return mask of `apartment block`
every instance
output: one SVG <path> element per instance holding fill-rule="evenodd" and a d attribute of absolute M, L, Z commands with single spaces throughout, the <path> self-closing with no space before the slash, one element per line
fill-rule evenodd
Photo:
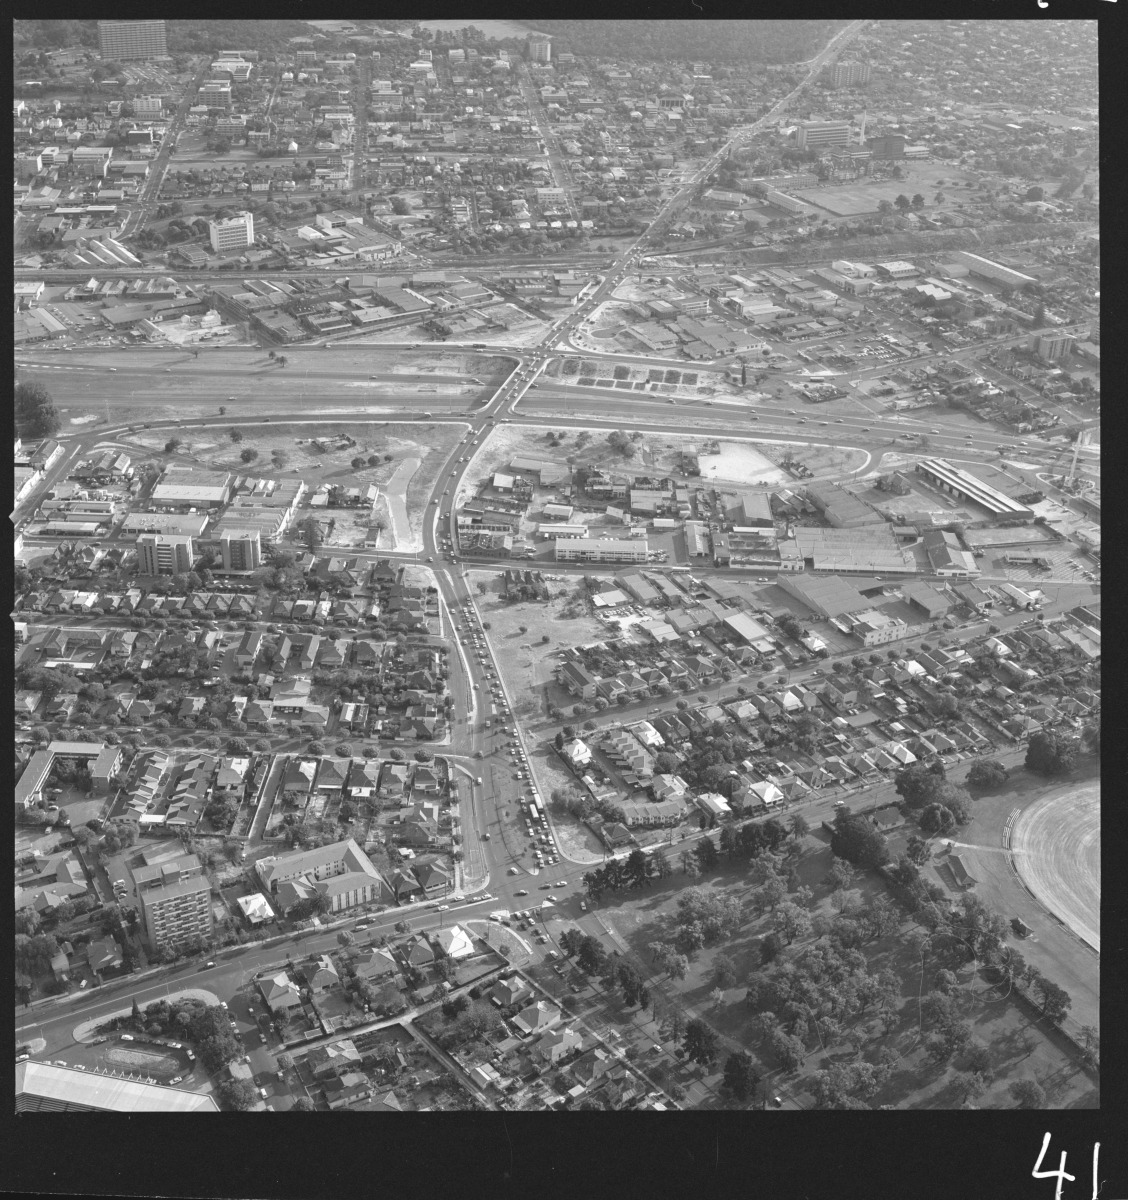
<path fill-rule="evenodd" d="M 194 561 L 194 544 L 191 536 L 152 534 L 142 534 L 137 538 L 138 570 L 141 575 L 186 574 L 192 570 Z"/>
<path fill-rule="evenodd" d="M 99 51 L 102 58 L 110 60 L 130 60 L 168 57 L 165 20 L 103 20 L 98 22 Z"/>
<path fill-rule="evenodd" d="M 175 882 L 143 890 L 138 897 L 141 910 L 143 936 L 151 949 L 178 946 L 195 937 L 207 938 L 212 933 L 213 921 L 210 884 L 204 876 L 192 876 Z"/>
<path fill-rule="evenodd" d="M 241 530 L 233 529 L 222 533 L 220 541 L 223 568 L 224 572 L 248 572 L 256 569 L 262 564 L 260 530 Z"/>

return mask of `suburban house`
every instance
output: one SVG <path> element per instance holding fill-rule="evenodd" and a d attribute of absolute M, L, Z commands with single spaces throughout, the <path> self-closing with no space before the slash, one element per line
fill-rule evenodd
<path fill-rule="evenodd" d="M 532 997 L 533 993 L 532 989 L 519 977 L 499 980 L 490 991 L 490 998 L 502 1008 L 512 1007 Z"/>
<path fill-rule="evenodd" d="M 327 955 L 322 955 L 312 963 L 306 965 L 302 971 L 302 975 L 307 985 L 312 992 L 325 991 L 340 983 L 340 978 L 331 958 Z"/>
<path fill-rule="evenodd" d="M 283 1013 L 301 1005 L 301 996 L 298 988 L 284 971 L 275 976 L 260 980 L 258 986 L 266 1005 L 275 1013 Z"/>
<path fill-rule="evenodd" d="M 544 1035 L 534 1048 L 534 1053 L 547 1063 L 556 1064 L 569 1055 L 581 1049 L 584 1041 L 582 1034 L 570 1026 L 551 1030 Z"/>
<path fill-rule="evenodd" d="M 350 1071 L 358 1071 L 362 1063 L 362 1056 L 351 1039 L 346 1038 L 340 1041 L 317 1046 L 312 1049 L 307 1057 L 306 1061 L 315 1078 L 320 1080 L 338 1077 Z"/>
<path fill-rule="evenodd" d="M 526 1035 L 530 1035 L 551 1029 L 558 1025 L 562 1018 L 561 1010 L 554 1005 L 547 1001 L 538 1001 L 523 1009 L 513 1020 L 514 1025 Z"/>
<path fill-rule="evenodd" d="M 372 981 L 386 978 L 399 974 L 400 968 L 390 951 L 384 948 L 373 948 L 355 961 L 354 966 L 357 974 L 360 978 Z"/>

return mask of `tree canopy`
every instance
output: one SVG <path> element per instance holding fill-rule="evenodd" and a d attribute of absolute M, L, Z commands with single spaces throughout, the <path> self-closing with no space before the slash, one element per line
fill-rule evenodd
<path fill-rule="evenodd" d="M 30 436 L 43 438 L 54 436 L 61 427 L 61 419 L 56 409 L 51 395 L 43 384 L 35 380 L 18 383 L 15 389 L 15 418 L 17 426 L 21 432 Z"/>

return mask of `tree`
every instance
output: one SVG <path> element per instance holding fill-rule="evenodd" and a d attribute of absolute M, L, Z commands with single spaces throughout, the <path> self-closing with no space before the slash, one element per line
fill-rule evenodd
<path fill-rule="evenodd" d="M 218 1088 L 219 1098 L 227 1109 L 234 1111 L 245 1111 L 253 1107 L 258 1098 L 257 1090 L 247 1079 L 226 1080 Z"/>
<path fill-rule="evenodd" d="M 808 834 L 810 830 L 810 826 L 800 813 L 795 813 L 789 819 L 788 824 L 792 834 L 796 841 L 800 840 Z"/>
<path fill-rule="evenodd" d="M 753 1096 L 760 1083 L 760 1077 L 755 1069 L 753 1060 L 747 1052 L 736 1052 L 729 1055 L 724 1067 L 722 1085 L 736 1100 L 743 1102 Z"/>
<path fill-rule="evenodd" d="M 831 844 L 833 854 L 862 867 L 874 867 L 882 865 L 890 859 L 885 837 L 865 818 L 855 816 L 842 809 L 835 818 Z"/>
<path fill-rule="evenodd" d="M 702 873 L 718 869 L 719 857 L 716 843 L 709 837 L 704 837 L 699 840 L 694 848 L 694 853 Z"/>
<path fill-rule="evenodd" d="M 761 965 L 767 965 L 774 961 L 782 951 L 785 946 L 779 932 L 772 931 L 762 938 L 760 944 L 760 959 Z"/>
<path fill-rule="evenodd" d="M 785 940 L 787 945 L 791 945 L 796 937 L 806 936 L 811 926 L 811 917 L 805 910 L 792 903 L 787 903 L 780 906 L 774 916 L 773 922 L 777 931 Z"/>
<path fill-rule="evenodd" d="M 582 946 L 584 935 L 581 930 L 574 928 L 563 930 L 558 940 L 560 947 L 566 957 L 571 958 L 578 954 Z"/>
<path fill-rule="evenodd" d="M 920 827 L 927 832 L 943 834 L 949 831 L 955 825 L 955 819 L 951 811 L 943 805 L 935 803 L 927 806 L 920 815 Z"/>
<path fill-rule="evenodd" d="M 737 973 L 735 964 L 731 958 L 723 954 L 716 956 L 713 966 L 712 979 L 717 988 L 726 989 L 733 987 L 737 981 Z"/>
<path fill-rule="evenodd" d="M 985 790 L 1001 787 L 1006 782 L 1008 775 L 1007 769 L 995 760 L 977 760 L 970 769 L 967 776 L 967 784 Z"/>
<path fill-rule="evenodd" d="M 1042 1087 L 1032 1080 L 1020 1080 L 1010 1085 L 1008 1091 L 1018 1108 L 1027 1110 L 1042 1109 L 1046 1106 L 1046 1095 Z"/>
<path fill-rule="evenodd" d="M 906 851 L 907 855 L 912 862 L 919 866 L 927 862 L 932 857 L 932 850 L 928 842 L 916 835 L 911 835 L 908 840 Z"/>
<path fill-rule="evenodd" d="M 687 1059 L 706 1067 L 710 1067 L 716 1059 L 718 1044 L 717 1034 L 702 1021 L 695 1019 L 687 1023 L 682 1049 Z"/>
<path fill-rule="evenodd" d="M 1032 735 L 1029 741 L 1024 764 L 1027 769 L 1041 775 L 1053 776 L 1066 774 L 1074 768 L 1078 752 L 1078 745 L 1076 740 L 1049 730 L 1042 730 Z"/>
<path fill-rule="evenodd" d="M 250 463 L 256 460 L 259 456 L 259 452 L 251 447 L 246 447 L 240 453 L 240 460 L 244 463 Z"/>
<path fill-rule="evenodd" d="M 854 870 L 850 863 L 841 858 L 833 857 L 831 867 L 823 881 L 834 891 L 839 891 L 849 887 L 853 881 Z"/>
<path fill-rule="evenodd" d="M 313 1101 L 305 1095 L 297 1098 L 291 1107 L 288 1111 L 310 1112 L 315 1111 L 315 1106 Z"/>
<path fill-rule="evenodd" d="M 1032 987 L 1042 996 L 1042 1015 L 1059 1025 L 1071 1007 L 1071 998 L 1065 990 L 1038 973 L 1032 981 Z"/>
<path fill-rule="evenodd" d="M 768 1043 L 771 1050 L 776 1056 L 783 1070 L 789 1073 L 795 1071 L 803 1063 L 805 1056 L 805 1048 L 801 1039 L 796 1036 L 787 1034 L 783 1029 L 776 1027 L 768 1038 Z"/>
<path fill-rule="evenodd" d="M 45 438 L 55 436 L 61 427 L 61 420 L 50 393 L 42 383 L 32 380 L 16 384 L 14 395 L 15 420 L 20 431 L 31 437 Z"/>
<path fill-rule="evenodd" d="M 943 802 L 945 796 L 944 787 L 946 781 L 943 772 L 943 767 L 938 763 L 930 766 L 917 762 L 899 770 L 894 777 L 895 789 L 898 795 L 902 796 L 907 806 L 914 809 L 921 809 L 934 802 Z"/>
<path fill-rule="evenodd" d="M 600 942 L 594 936 L 586 935 L 581 944 L 577 959 L 578 965 L 583 972 L 589 976 L 598 975 L 604 967 L 608 957 L 606 951 Z"/>

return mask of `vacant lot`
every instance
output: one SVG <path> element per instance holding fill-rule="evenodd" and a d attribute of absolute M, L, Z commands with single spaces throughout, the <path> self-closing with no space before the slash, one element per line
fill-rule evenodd
<path fill-rule="evenodd" d="M 468 571 L 468 579 L 476 594 L 475 601 L 483 620 L 492 626 L 487 633 L 509 695 L 514 699 L 515 711 L 523 726 L 547 719 L 547 703 L 564 703 L 567 694 L 554 682 L 554 671 L 559 662 L 556 653 L 562 647 L 602 640 L 607 630 L 596 618 L 587 614 L 587 605 L 578 599 L 578 581 L 570 577 L 562 581 L 547 580 L 550 596 L 549 602 L 507 602 L 502 595 L 501 575 L 493 571 Z"/>

